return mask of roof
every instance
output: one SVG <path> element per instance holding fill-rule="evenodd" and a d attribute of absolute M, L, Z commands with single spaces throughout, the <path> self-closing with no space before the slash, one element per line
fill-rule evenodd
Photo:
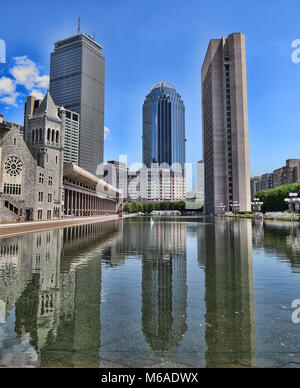
<path fill-rule="evenodd" d="M 84 184 L 93 188 L 100 194 L 104 194 L 110 197 L 121 196 L 122 191 L 104 181 L 100 179 L 96 176 L 92 174 L 78 166 L 73 163 L 64 163 L 64 172 L 63 174 L 65 178 Z"/>
<path fill-rule="evenodd" d="M 158 88 L 165 88 L 174 89 L 176 91 L 175 87 L 172 84 L 165 81 L 162 81 L 158 83 L 153 86 L 151 90 Z"/>
<path fill-rule="evenodd" d="M 36 111 L 30 119 L 35 119 L 45 117 L 49 119 L 47 120 L 54 121 L 60 123 L 61 123 L 61 120 L 58 115 L 58 109 L 56 105 L 54 103 L 49 91 L 48 91 L 40 105 Z"/>

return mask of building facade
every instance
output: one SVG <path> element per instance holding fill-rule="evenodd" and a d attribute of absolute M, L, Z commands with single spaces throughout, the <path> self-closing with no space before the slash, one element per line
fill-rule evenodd
<path fill-rule="evenodd" d="M 125 163 L 117 161 L 109 161 L 104 165 L 103 170 L 103 180 L 113 186 L 122 191 L 123 196 L 124 200 L 128 198 L 128 169 Z"/>
<path fill-rule="evenodd" d="M 77 166 L 79 162 L 79 143 L 80 121 L 80 116 L 75 112 L 68 110 L 63 107 L 56 106 L 58 116 L 61 120 L 63 128 L 64 134 L 64 162 L 69 163 L 75 163 Z M 29 121 L 35 113 L 39 107 L 42 101 L 33 96 L 28 96 L 24 108 L 24 128 L 29 128 Z M 25 138 L 25 131 L 24 136 Z"/>
<path fill-rule="evenodd" d="M 0 122 L 0 222 L 42 220 L 58 219 L 65 216 L 90 216 L 108 214 L 115 214 L 122 206 L 122 196 L 120 191 L 87 171 L 72 163 L 64 163 L 64 149 L 66 121 L 66 109 L 60 109 L 55 105 L 49 91 L 44 98 L 26 119 L 25 140 L 17 127 L 10 128 Z"/>
<path fill-rule="evenodd" d="M 255 198 L 256 193 L 260 191 L 261 189 L 261 177 L 254 177 L 250 179 L 251 195 L 251 199 Z"/>
<path fill-rule="evenodd" d="M 51 55 L 50 76 L 50 92 L 53 97 L 55 104 L 80 115 L 79 154 L 79 166 L 93 174 L 95 174 L 99 164 L 103 163 L 104 129 L 104 101 L 105 79 L 105 60 L 102 53 L 102 47 L 92 38 L 86 34 L 82 33 L 78 34 L 69 38 L 55 42 L 55 48 Z"/>
<path fill-rule="evenodd" d="M 184 171 L 185 157 L 185 107 L 180 95 L 177 92 L 174 86 L 166 82 L 161 82 L 153 86 L 152 90 L 146 97 L 143 107 L 143 162 L 146 167 L 150 168 L 153 163 L 157 163 L 160 165 L 165 164 L 170 167 L 176 163 Z"/>
<path fill-rule="evenodd" d="M 4 116 L 1 113 L 0 115 L 0 124 L 2 124 L 11 129 L 16 127 L 24 138 L 24 126 L 16 123 L 4 120 L 3 119 Z"/>
<path fill-rule="evenodd" d="M 203 151 L 205 167 L 205 213 L 217 213 L 219 203 L 224 203 L 228 211 L 232 202 L 239 202 L 241 210 L 251 210 L 251 203 L 249 161 L 247 90 L 246 71 L 245 37 L 239 33 L 233 33 L 228 38 L 214 39 L 210 41 L 202 69 L 202 111 L 203 133 Z"/>
<path fill-rule="evenodd" d="M 204 200 L 204 195 L 205 191 L 204 186 L 205 182 L 204 175 L 204 161 L 200 161 L 197 163 L 196 170 L 196 181 L 197 179 L 196 186 L 196 195 L 197 199 L 202 200 Z"/>
<path fill-rule="evenodd" d="M 185 175 L 180 171 L 173 171 L 168 168 L 162 168 L 157 165 L 153 164 L 151 168 L 143 168 L 138 172 L 138 176 L 134 183 L 138 185 L 129 188 L 131 193 L 134 187 L 138 187 L 138 200 L 144 201 L 159 202 L 169 201 L 173 202 L 178 201 L 184 201 L 186 198 Z"/>
<path fill-rule="evenodd" d="M 43 220 L 62 217 L 63 211 L 63 158 L 64 136 L 61 126 L 61 120 L 58 116 L 56 107 L 48 92 L 39 107 L 28 121 L 28 126 L 25 131 L 25 142 L 17 127 L 9 130 L 3 125 L 1 129 L 1 175 L 1 190 L 3 194 L 1 200 L 1 221 L 24 220 Z"/>

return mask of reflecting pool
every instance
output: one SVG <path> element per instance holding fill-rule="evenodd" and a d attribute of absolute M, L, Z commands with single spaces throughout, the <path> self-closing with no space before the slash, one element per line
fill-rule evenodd
<path fill-rule="evenodd" d="M 87 367 L 300 367 L 300 325 L 292 321 L 296 311 L 291 302 L 300 298 L 300 227 L 286 223 L 223 219 L 192 217 L 156 217 L 153 225 L 148 217 L 137 217 L 116 221 L 59 229 L 0 240 L 0 366 Z"/>

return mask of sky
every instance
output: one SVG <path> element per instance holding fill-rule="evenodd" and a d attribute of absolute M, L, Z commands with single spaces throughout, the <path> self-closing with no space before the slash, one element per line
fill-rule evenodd
<path fill-rule="evenodd" d="M 299 19 L 300 9 L 300 0 L 215 0 L 211 2 L 200 0 L 88 0 L 84 2 L 76 0 L 53 0 L 49 2 L 25 1 L 16 0 L 12 2 L 1 2 L 0 39 L 6 43 L 6 63 L 0 63 L 0 111 L 6 120 L 23 123 L 24 102 L 28 94 L 39 96 L 46 92 L 49 79 L 50 54 L 54 47 L 54 41 L 76 34 L 79 12 L 81 19 L 81 30 L 91 35 L 104 47 L 103 51 L 106 61 L 105 116 L 105 160 L 118 160 L 119 155 L 128 155 L 128 165 L 142 160 L 142 107 L 145 97 L 155 83 L 164 80 L 172 83 L 182 97 L 186 108 L 186 146 L 187 162 L 195 163 L 202 159 L 201 78 L 201 68 L 210 39 L 220 38 L 234 32 L 243 32 L 246 37 L 249 126 L 249 137 L 251 176 L 260 175 L 280 167 L 290 158 L 300 158 L 299 138 L 300 120 L 300 52 L 295 51 L 300 43 Z"/>

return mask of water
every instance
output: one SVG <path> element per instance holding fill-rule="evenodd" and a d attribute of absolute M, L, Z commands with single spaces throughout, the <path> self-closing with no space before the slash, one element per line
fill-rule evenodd
<path fill-rule="evenodd" d="M 150 222 L 150 218 L 139 217 L 117 221 L 56 230 L 0 240 L 0 366 L 85 367 L 300 367 L 300 325 L 292 322 L 292 301 L 300 298 L 300 229 L 289 224 L 273 223 L 264 226 L 260 221 L 192 218 L 154 218 L 154 226 Z"/>

